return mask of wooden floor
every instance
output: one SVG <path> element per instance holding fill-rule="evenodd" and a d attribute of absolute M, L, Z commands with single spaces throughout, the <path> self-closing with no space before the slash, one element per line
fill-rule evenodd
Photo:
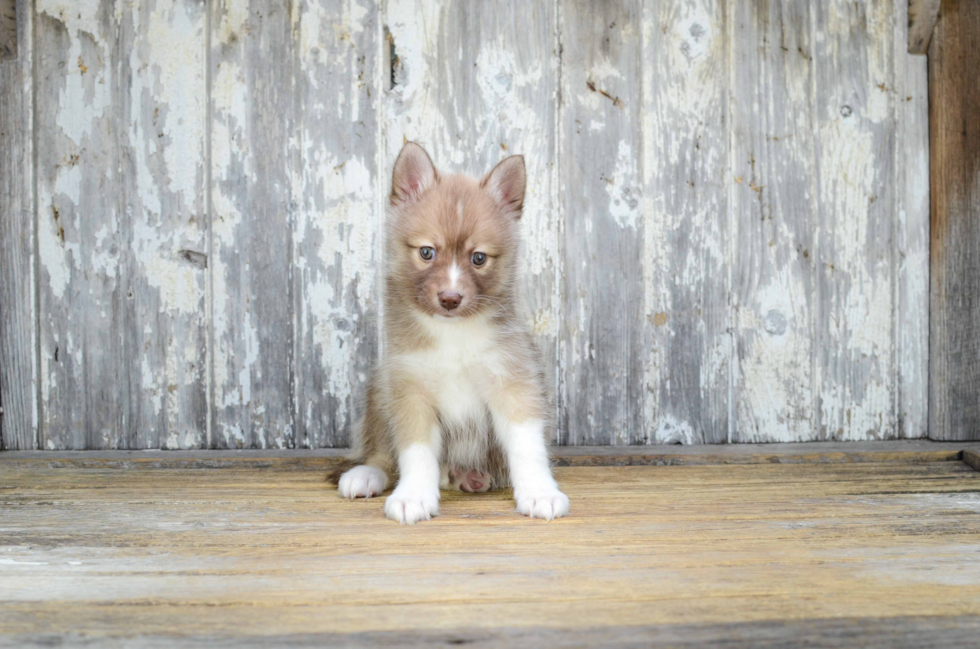
<path fill-rule="evenodd" d="M 556 468 L 557 478 L 572 500 L 572 516 L 548 523 L 517 516 L 508 491 L 477 495 L 444 494 L 441 517 L 406 528 L 384 519 L 381 499 L 345 501 L 323 479 L 333 457 L 183 460 L 82 457 L 72 459 L 0 455 L 0 646 L 386 646 L 700 646 L 718 644 L 730 647 L 835 646 L 963 646 L 980 638 L 980 474 L 953 451 L 850 458 L 799 463 L 787 454 L 762 454 L 758 463 L 664 466 L 572 466 Z M 562 464 L 598 463 L 581 453 Z"/>

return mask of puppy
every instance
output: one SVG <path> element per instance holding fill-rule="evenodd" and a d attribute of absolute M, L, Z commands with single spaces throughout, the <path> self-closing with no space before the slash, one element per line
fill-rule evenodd
<path fill-rule="evenodd" d="M 397 476 L 397 485 L 383 506 L 388 518 L 411 525 L 439 514 L 440 486 L 472 492 L 513 485 L 517 510 L 524 515 L 549 520 L 569 513 L 569 501 L 551 475 L 546 442 L 553 427 L 547 384 L 539 355 L 518 314 L 516 276 L 520 259 L 519 227 L 525 190 L 525 168 L 522 156 L 507 157 L 482 179 L 440 174 L 423 148 L 411 141 L 404 146 L 395 163 L 387 218 L 384 353 L 368 384 L 364 416 L 356 428 L 353 458 L 357 464 L 338 477 L 338 490 L 346 498 L 379 496 Z"/>

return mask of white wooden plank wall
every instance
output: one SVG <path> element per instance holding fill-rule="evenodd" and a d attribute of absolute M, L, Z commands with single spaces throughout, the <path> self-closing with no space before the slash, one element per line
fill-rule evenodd
<path fill-rule="evenodd" d="M 560 444 L 710 443 L 920 437 L 926 434 L 928 323 L 928 133 L 925 58 L 907 55 L 907 3 L 897 0 L 758 0 L 562 0 L 489 3 L 457 0 L 139 0 L 18 0 L 19 56 L 2 63 L 3 226 L 18 245 L 3 244 L 4 300 L 0 374 L 5 448 L 289 448 L 347 446 L 361 388 L 380 349 L 382 227 L 390 165 L 406 138 L 422 142 L 442 168 L 481 174 L 507 154 L 524 153 L 530 176 L 524 221 L 528 316 L 553 373 Z"/>

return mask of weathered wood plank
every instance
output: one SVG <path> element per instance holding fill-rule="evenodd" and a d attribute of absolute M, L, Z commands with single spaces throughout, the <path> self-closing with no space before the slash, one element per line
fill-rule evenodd
<path fill-rule="evenodd" d="M 16 7 L 16 22 L 11 15 L 15 3 L 0 4 L 0 31 L 18 25 L 23 36 L 19 50 L 16 37 L 7 43 L 13 46 L 11 60 L 0 64 L 0 409 L 0 449 L 32 449 L 37 447 L 37 395 L 35 285 L 35 257 L 33 180 L 34 176 L 32 128 L 33 120 L 33 57 L 28 36 L 32 33 L 32 14 L 29 0 L 19 0 Z"/>
<path fill-rule="evenodd" d="M 730 233 L 729 98 L 729 29 L 726 3 L 714 0 L 685 3 L 644 4 L 642 24 L 643 245 L 644 343 L 647 354 L 644 379 L 645 385 L 644 432 L 630 441 L 699 443 L 728 441 L 731 356 L 729 280 L 731 261 Z M 641 281 L 636 275 L 626 275 L 625 281 Z"/>
<path fill-rule="evenodd" d="M 739 206 L 734 267 L 736 340 L 739 364 L 735 376 L 736 441 L 887 438 L 922 435 L 925 413 L 923 372 L 928 352 L 922 340 L 926 325 L 922 300 L 925 217 L 923 186 L 916 176 L 924 172 L 921 150 L 926 140 L 914 120 L 922 115 L 921 79 L 894 42 L 905 21 L 890 2 L 843 2 L 812 7 L 801 3 L 769 3 L 742 7 L 735 35 L 734 173 Z"/>
<path fill-rule="evenodd" d="M 964 449 L 961 458 L 964 463 L 976 470 L 980 472 L 980 449 Z"/>
<path fill-rule="evenodd" d="M 895 92 L 892 101 L 896 112 L 895 173 L 894 188 L 896 204 L 891 217 L 897 226 L 897 235 L 892 244 L 895 248 L 896 279 L 898 295 L 896 304 L 897 388 L 899 438 L 922 438 L 928 434 L 929 297 L 929 165 L 928 64 L 925 58 L 908 54 L 905 47 L 907 24 L 904 2 L 896 2 L 894 21 L 895 35 L 893 39 Z"/>
<path fill-rule="evenodd" d="M 941 0 L 908 0 L 907 8 L 908 16 L 907 24 L 908 28 L 907 51 L 911 54 L 927 54 L 934 29 L 939 15 Z M 905 8 L 905 0 L 896 0 L 897 5 L 901 5 L 901 9 Z"/>
<path fill-rule="evenodd" d="M 337 497 L 316 472 L 240 467 L 194 470 L 3 467 L 0 484 L 4 529 L 0 539 L 0 627 L 4 633 L 87 639 L 93 647 L 105 638 L 156 636 L 208 638 L 216 642 L 300 634 L 459 632 L 474 638 L 501 628 L 624 630 L 639 625 L 769 624 L 818 616 L 833 621 L 852 620 L 854 629 L 881 629 L 880 618 L 920 615 L 939 620 L 947 616 L 980 615 L 980 566 L 972 559 L 980 548 L 980 507 L 975 497 L 980 475 L 958 461 L 920 464 L 875 463 L 726 466 L 559 468 L 555 475 L 576 506 L 571 517 L 546 524 L 516 515 L 508 490 L 476 495 L 445 492 L 440 517 L 409 529 L 384 520 L 380 499 L 349 501 Z M 463 582 L 470 590 L 461 598 L 448 585 Z"/>
<path fill-rule="evenodd" d="M 819 221 L 813 221 L 815 239 L 808 264 L 814 266 L 814 390 L 817 439 L 891 439 L 898 434 L 896 412 L 897 347 L 895 343 L 896 267 L 894 250 L 898 223 L 894 182 L 896 116 L 893 71 L 894 10 L 890 0 L 835 0 L 814 6 L 815 43 L 813 51 L 816 90 L 812 112 L 817 151 L 818 201 Z"/>
<path fill-rule="evenodd" d="M 18 21 L 18 0 L 0 0 L 0 62 L 18 58 L 18 23 L 25 26 L 30 24 L 30 17 L 23 17 Z M 24 31 L 25 37 L 31 31 Z M 5 84 L 5 88 L 10 87 Z"/>
<path fill-rule="evenodd" d="M 211 21 L 211 120 L 212 288 L 212 413 L 211 446 L 218 448 L 294 447 L 294 318 L 295 288 L 292 278 L 294 259 L 293 227 L 295 207 L 291 193 L 293 155 L 290 148 L 296 122 L 293 102 L 295 49 L 292 17 L 287 6 L 273 0 L 226 0 L 213 3 Z"/>
<path fill-rule="evenodd" d="M 397 647 L 401 649 L 449 649 L 463 645 L 475 649 L 537 649 L 545 646 L 558 649 L 597 647 L 612 649 L 671 649 L 715 647 L 722 649 L 793 649 L 803 646 L 813 649 L 845 649 L 859 642 L 862 649 L 959 649 L 972 643 L 980 632 L 980 618 L 973 616 L 910 616 L 879 617 L 856 617 L 816 618 L 708 624 L 669 624 L 591 628 L 505 627 L 485 629 L 432 629 L 405 631 L 370 631 L 354 633 L 296 633 L 285 635 L 257 635 L 222 638 L 200 636 L 176 638 L 163 632 L 124 638 L 98 638 L 97 646 L 106 648 L 177 649 L 261 649 L 271 646 L 287 648 L 343 646 L 347 649 L 376 649 L 380 647 Z M 0 647 L 47 647 L 53 639 L 48 633 L 0 636 Z M 67 648 L 95 646 L 89 638 L 67 635 L 57 637 L 58 646 Z"/>
<path fill-rule="evenodd" d="M 201 4 L 192 0 L 158 0 L 117 7 L 108 2 L 86 1 L 70 6 L 51 0 L 36 3 L 38 236 L 40 256 L 40 350 L 42 445 L 48 448 L 196 448 L 204 443 L 206 416 L 205 244 L 207 231 L 204 194 L 205 112 L 205 14 Z"/>
<path fill-rule="evenodd" d="M 980 134 L 980 84 L 974 83 L 980 64 L 980 3 L 944 1 L 929 51 L 929 102 L 931 194 L 931 277 L 930 304 L 929 434 L 934 440 L 980 439 Z"/>
<path fill-rule="evenodd" d="M 561 362 L 562 384 L 562 441 L 572 444 L 651 442 L 644 420 L 645 383 L 650 352 L 644 289 L 639 270 L 644 268 L 644 220 L 641 202 L 642 93 L 641 89 L 642 31 L 640 3 L 630 0 L 600 3 L 577 0 L 562 4 L 559 27 L 562 51 L 561 92 L 561 148 L 560 161 L 563 259 L 562 274 L 563 317 Z"/>
<path fill-rule="evenodd" d="M 971 462 L 980 452 L 980 442 L 936 442 L 929 440 L 885 440 L 870 442 L 821 442 L 770 444 L 692 445 L 663 444 L 628 446 L 568 446 L 551 449 L 552 463 L 556 466 L 698 466 L 707 465 L 860 463 L 879 462 L 919 464 L 927 462 Z M 315 471 L 327 473 L 347 456 L 344 449 L 315 449 L 217 450 L 157 451 L 6 451 L 0 455 L 2 467 L 26 467 L 112 469 L 223 469 L 236 467 L 285 471 Z"/>
<path fill-rule="evenodd" d="M 556 131 L 559 65 L 554 3 L 529 3 L 516 0 L 502 4 L 435 2 L 416 0 L 391 0 L 384 15 L 395 61 L 391 76 L 393 83 L 385 98 L 384 154 L 380 164 L 386 174 L 405 139 L 421 142 L 441 169 L 480 176 L 488 172 L 502 157 L 524 153 L 528 179 L 522 223 L 528 320 L 550 369 L 555 367 L 561 312 L 558 279 L 559 266 Z M 381 185 L 387 190 L 387 177 Z"/>
<path fill-rule="evenodd" d="M 295 444 L 299 447 L 341 447 L 349 445 L 349 435 L 363 384 L 377 355 L 384 210 L 380 199 L 387 181 L 385 171 L 392 162 L 378 156 L 382 125 L 376 116 L 383 89 L 380 60 L 382 34 L 376 2 L 365 0 L 338 3 L 320 0 L 292 5 L 293 73 L 295 82 L 291 96 L 280 97 L 285 105 L 277 112 L 292 113 L 290 153 L 292 224 L 295 350 L 294 358 Z"/>
<path fill-rule="evenodd" d="M 735 426 L 732 442 L 797 441 L 814 439 L 815 423 L 813 365 L 815 359 L 814 230 L 821 215 L 818 210 L 814 102 L 813 24 L 808 5 L 791 0 L 774 0 L 760 3 L 736 3 L 733 29 L 732 134 L 733 242 L 733 313 L 736 356 L 733 386 Z"/>

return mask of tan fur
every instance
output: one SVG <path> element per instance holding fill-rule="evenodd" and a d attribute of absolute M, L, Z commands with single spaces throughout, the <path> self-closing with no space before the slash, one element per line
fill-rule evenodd
<path fill-rule="evenodd" d="M 368 384 L 362 418 L 355 429 L 352 460 L 384 471 L 391 485 L 397 478 L 397 452 L 416 442 L 431 442 L 435 430 L 444 477 L 448 466 L 462 465 L 490 474 L 492 489 L 508 485 L 506 461 L 494 439 L 489 407 L 506 414 L 510 421 L 542 420 L 546 437 L 554 430 L 549 395 L 541 360 L 519 310 L 517 268 L 521 261 L 519 227 L 525 185 L 523 159 L 510 157 L 480 181 L 463 175 L 443 175 L 435 170 L 422 148 L 409 142 L 395 163 L 386 231 L 384 353 Z M 460 336 L 465 354 L 472 334 L 474 356 L 458 358 L 459 365 L 473 364 L 474 372 L 464 376 L 484 399 L 483 413 L 459 422 L 446 409 L 446 395 L 437 389 L 440 367 L 420 367 L 448 337 Z M 439 293 L 450 288 L 462 295 L 462 303 L 451 313 L 440 305 Z M 471 261 L 475 251 L 487 254 L 486 263 L 479 267 Z M 422 247 L 434 248 L 435 257 L 427 262 L 419 254 Z"/>

